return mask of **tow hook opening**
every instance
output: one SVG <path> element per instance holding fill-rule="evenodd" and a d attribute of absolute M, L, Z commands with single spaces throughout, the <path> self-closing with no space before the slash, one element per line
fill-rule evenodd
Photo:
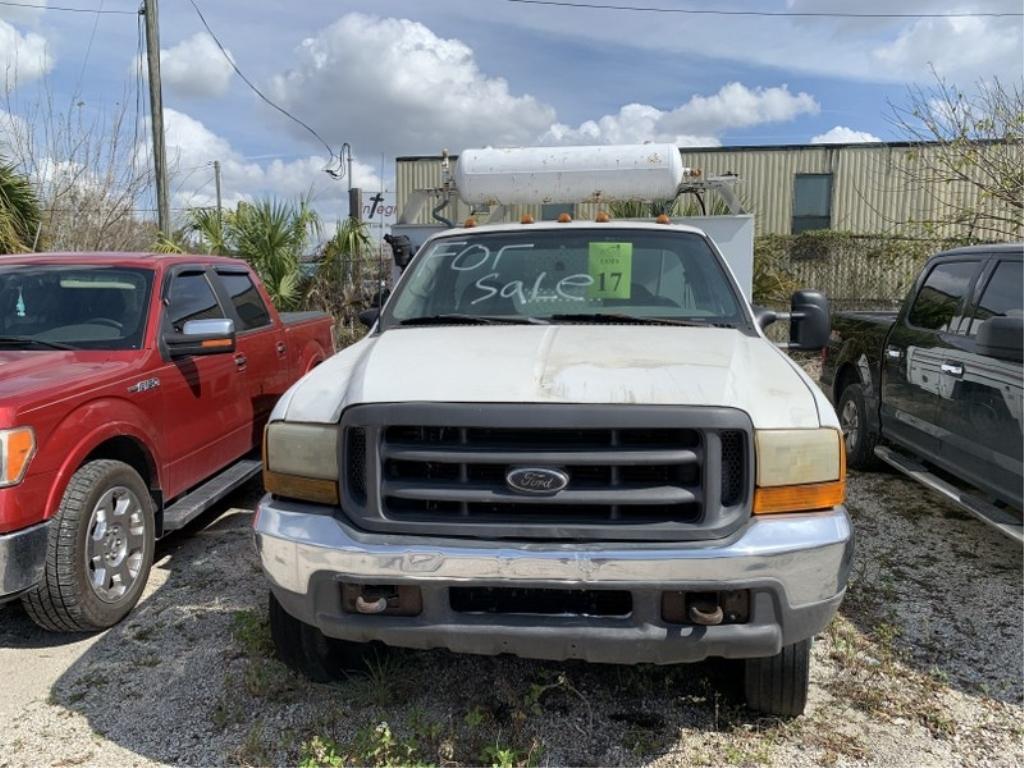
<path fill-rule="evenodd" d="M 342 588 L 342 608 L 347 613 L 367 615 L 415 616 L 422 612 L 422 596 L 419 587 L 404 585 L 366 585 L 343 583 Z"/>
<path fill-rule="evenodd" d="M 703 626 L 714 626 L 724 624 L 737 624 L 749 622 L 750 608 L 750 590 L 728 590 L 708 592 L 663 592 L 662 597 L 662 619 L 668 623 Z"/>

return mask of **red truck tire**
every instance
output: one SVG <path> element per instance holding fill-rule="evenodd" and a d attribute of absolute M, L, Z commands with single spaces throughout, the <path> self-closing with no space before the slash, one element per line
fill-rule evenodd
<path fill-rule="evenodd" d="M 122 462 L 111 460 L 95 460 L 81 466 L 71 478 L 60 505 L 50 524 L 44 579 L 21 599 L 27 613 L 40 626 L 51 631 L 93 631 L 107 628 L 119 622 L 136 604 L 146 584 L 154 554 L 155 505 L 146 484 L 133 468 Z"/>

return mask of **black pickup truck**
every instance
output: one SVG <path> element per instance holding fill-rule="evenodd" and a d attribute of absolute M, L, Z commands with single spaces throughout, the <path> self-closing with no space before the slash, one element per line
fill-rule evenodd
<path fill-rule="evenodd" d="M 898 312 L 844 312 L 834 314 L 831 340 L 823 353 L 822 386 L 836 405 L 845 438 L 849 466 L 867 470 L 881 460 L 956 502 L 964 509 L 1022 541 L 1022 437 L 1024 288 L 1022 243 L 959 248 L 930 257 Z"/>

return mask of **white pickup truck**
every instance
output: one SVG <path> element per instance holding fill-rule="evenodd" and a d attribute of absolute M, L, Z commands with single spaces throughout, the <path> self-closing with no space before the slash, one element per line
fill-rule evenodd
<path fill-rule="evenodd" d="M 782 716 L 799 715 L 806 703 L 811 639 L 828 624 L 843 597 L 853 548 L 851 524 L 844 508 L 845 461 L 839 421 L 824 394 L 761 329 L 776 316 L 751 308 L 713 242 L 700 229 L 660 222 L 614 221 L 603 215 L 595 221 L 524 222 L 448 229 L 420 247 L 368 336 L 315 368 L 278 402 L 265 435 L 266 488 L 254 525 L 257 546 L 270 587 L 272 633 L 282 659 L 314 679 L 329 679 L 358 660 L 367 643 L 560 660 L 671 664 L 721 657 L 742 660 L 747 702 L 753 709 Z M 804 291 L 794 298 L 792 346 L 821 349 L 828 337 L 827 301 Z"/>

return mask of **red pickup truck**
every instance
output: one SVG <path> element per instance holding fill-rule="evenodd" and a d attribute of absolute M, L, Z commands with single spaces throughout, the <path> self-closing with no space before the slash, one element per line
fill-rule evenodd
<path fill-rule="evenodd" d="M 323 313 L 277 313 L 257 277 L 242 260 L 211 256 L 97 253 L 0 256 L 0 602 L 20 597 L 30 616 L 45 629 L 71 631 L 96 630 L 115 624 L 133 608 L 143 590 L 153 559 L 155 539 L 181 527 L 261 469 L 257 450 L 263 426 L 275 402 L 293 382 L 334 352 L 332 321 Z"/>

